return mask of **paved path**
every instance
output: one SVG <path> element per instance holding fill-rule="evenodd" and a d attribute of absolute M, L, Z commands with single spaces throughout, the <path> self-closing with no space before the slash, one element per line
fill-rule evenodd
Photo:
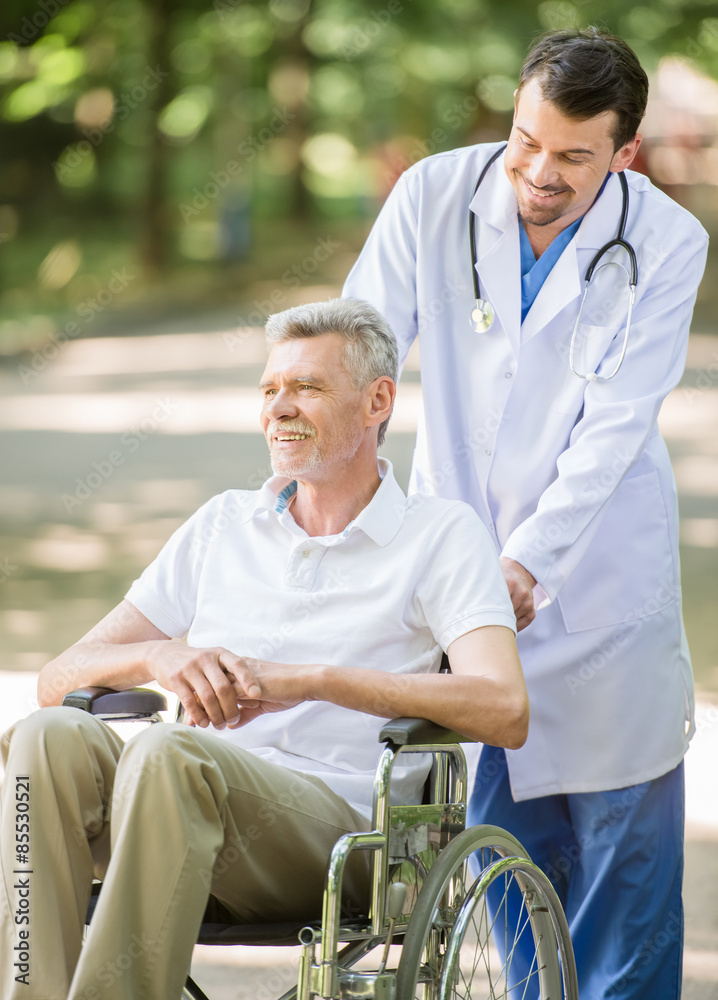
<path fill-rule="evenodd" d="M 151 559 L 171 530 L 207 497 L 231 486 L 256 484 L 268 474 L 265 444 L 256 429 L 257 379 L 265 355 L 259 330 L 238 329 L 224 316 L 200 331 L 188 321 L 183 331 L 170 335 L 142 335 L 69 343 L 36 375 L 6 364 L 0 371 L 0 441 L 5 459 L 0 465 L 0 654 L 0 729 L 32 709 L 36 671 L 50 656 L 76 639 L 121 597 L 131 579 Z M 681 500 L 686 613 L 700 684 L 699 729 L 687 758 L 687 818 L 685 1000 L 718 1000 L 718 719 L 718 634 L 715 628 L 716 552 L 718 545 L 718 383 L 714 377 L 718 337 L 694 337 L 684 384 L 668 400 L 660 419 L 673 456 Z M 260 999 L 281 994 L 293 977 L 296 954 L 291 950 L 197 949 L 194 968 L 214 1000 Z M 385 452 L 393 461 L 399 480 L 406 483 L 420 399 L 417 356 L 409 358 Z"/>

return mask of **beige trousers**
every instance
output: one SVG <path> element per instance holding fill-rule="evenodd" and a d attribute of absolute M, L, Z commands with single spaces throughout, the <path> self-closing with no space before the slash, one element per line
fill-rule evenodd
<path fill-rule="evenodd" d="M 207 731 L 179 725 L 155 724 L 125 743 L 106 725 L 83 711 L 65 708 L 44 708 L 13 726 L 1 739 L 5 773 L 0 803 L 0 996 L 5 1000 L 173 1000 L 180 997 L 210 891 L 243 923 L 318 918 L 330 849 L 343 833 L 368 829 L 367 821 L 319 780 L 266 762 Z M 365 908 L 368 895 L 368 854 L 360 851 L 345 886 L 348 902 Z M 82 933 L 93 873 L 104 880 L 100 897 L 84 947 Z"/>

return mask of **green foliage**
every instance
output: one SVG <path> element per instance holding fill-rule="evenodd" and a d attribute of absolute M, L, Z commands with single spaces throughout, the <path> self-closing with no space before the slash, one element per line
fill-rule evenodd
<path fill-rule="evenodd" d="M 29 269 L 26 281 L 40 296 L 72 305 L 92 277 L 101 282 L 104 263 L 85 251 L 99 229 L 120 234 L 127 258 L 141 256 L 152 271 L 188 260 L 237 258 L 246 250 L 251 217 L 373 214 L 398 172 L 423 155 L 507 132 L 517 74 L 531 39 L 541 30 L 601 23 L 629 39 L 650 71 L 666 52 L 683 56 L 718 77 L 718 18 L 711 0 L 659 0 L 651 6 L 631 6 L 617 0 L 547 0 L 538 4 L 524 0 L 293 0 L 99 0 L 6 0 L 0 19 L 0 240 L 6 253 L 31 240 L 37 255 L 21 253 Z M 51 232 L 69 235 L 79 247 L 64 285 L 44 286 L 37 275 L 52 246 Z"/>

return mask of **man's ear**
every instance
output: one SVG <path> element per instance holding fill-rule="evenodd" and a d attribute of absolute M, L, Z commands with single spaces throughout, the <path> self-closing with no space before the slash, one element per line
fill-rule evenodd
<path fill-rule="evenodd" d="M 634 159 L 642 141 L 642 134 L 636 133 L 635 137 L 615 152 L 609 170 L 612 172 L 619 172 L 628 168 Z"/>
<path fill-rule="evenodd" d="M 378 426 L 391 415 L 396 395 L 396 384 L 389 376 L 380 376 L 367 386 L 366 417 L 367 426 Z"/>

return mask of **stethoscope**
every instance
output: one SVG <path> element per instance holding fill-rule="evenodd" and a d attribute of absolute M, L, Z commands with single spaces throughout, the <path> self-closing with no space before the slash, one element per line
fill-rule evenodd
<path fill-rule="evenodd" d="M 623 172 L 618 172 L 622 190 L 622 209 L 616 237 L 599 249 L 586 270 L 584 291 L 570 341 L 569 356 L 570 369 L 577 377 L 591 381 L 606 381 L 614 377 L 620 369 L 626 353 L 638 275 L 636 255 L 633 247 L 624 237 L 629 205 L 629 194 L 627 181 Z M 575 342 L 590 282 L 598 266 L 607 266 L 609 262 L 600 265 L 601 258 L 615 246 L 622 247 L 629 256 L 630 272 L 623 266 L 629 281 L 629 300 L 626 326 L 621 353 L 614 370 L 609 374 L 600 376 L 595 372 L 583 374 L 577 371 L 574 365 Z M 494 324 L 495 312 L 490 302 L 481 298 L 477 268 L 476 225 L 474 213 L 469 208 L 469 228 L 472 271 L 475 305 L 470 317 L 471 326 L 478 333 L 488 332 Z M 472 201 L 492 164 L 507 149 L 505 144 L 497 150 L 486 163 L 473 190 Z"/>

